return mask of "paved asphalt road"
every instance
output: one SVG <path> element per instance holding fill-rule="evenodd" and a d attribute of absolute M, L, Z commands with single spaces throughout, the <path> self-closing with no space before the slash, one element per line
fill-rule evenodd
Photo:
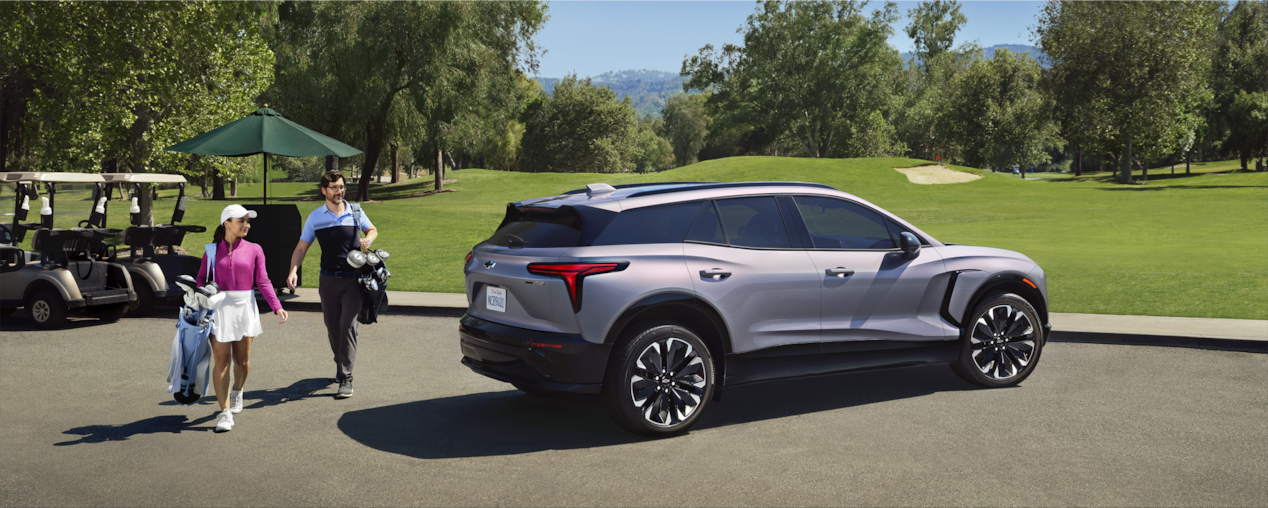
<path fill-rule="evenodd" d="M 536 399 L 460 366 L 455 318 L 391 315 L 363 330 L 353 398 L 337 402 L 329 378 L 334 370 L 319 313 L 295 312 L 284 326 L 267 315 L 264 334 L 256 341 L 245 409 L 232 433 L 214 434 L 213 402 L 177 406 L 163 390 L 174 317 L 127 320 L 110 326 L 82 320 L 61 332 L 32 331 L 20 312 L 0 327 L 0 506 L 805 506 L 1268 506 L 1268 355 L 1162 347 L 1050 343 L 1034 376 L 1015 389 L 975 390 L 939 366 L 771 383 L 733 389 L 690 434 L 651 442 L 620 430 L 592 399 Z"/>

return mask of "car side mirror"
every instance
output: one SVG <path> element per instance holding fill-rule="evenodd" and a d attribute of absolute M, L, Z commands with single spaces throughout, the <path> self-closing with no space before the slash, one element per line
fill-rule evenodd
<path fill-rule="evenodd" d="M 901 250 L 908 255 L 914 255 L 918 253 L 921 247 L 921 242 L 913 233 L 903 231 L 900 235 L 901 239 Z"/>

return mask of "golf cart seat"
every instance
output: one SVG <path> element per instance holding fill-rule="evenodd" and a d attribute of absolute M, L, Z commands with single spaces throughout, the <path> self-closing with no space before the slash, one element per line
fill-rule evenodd
<path fill-rule="evenodd" d="M 186 233 L 201 233 L 206 231 L 206 227 L 194 225 L 177 225 L 166 224 L 153 227 L 145 226 L 132 226 L 123 231 L 123 241 L 132 251 L 132 257 L 138 257 L 136 251 L 140 249 L 144 257 L 151 258 L 155 255 L 154 248 L 158 246 L 167 246 L 169 255 L 174 253 L 174 247 L 181 245 Z"/>
<path fill-rule="evenodd" d="M 117 229 L 97 228 L 74 228 L 69 230 L 59 229 L 41 229 L 36 232 L 32 240 L 32 249 L 41 253 L 41 262 L 48 268 L 69 266 L 71 261 L 91 261 L 95 259 L 103 259 L 107 253 L 108 247 L 104 240 L 108 237 L 117 235 L 121 232 Z"/>
<path fill-rule="evenodd" d="M 0 223 L 0 244 L 10 244 L 15 245 L 24 241 L 27 230 L 37 230 L 41 228 L 40 223 L 19 223 L 15 224 L 7 223 Z"/>

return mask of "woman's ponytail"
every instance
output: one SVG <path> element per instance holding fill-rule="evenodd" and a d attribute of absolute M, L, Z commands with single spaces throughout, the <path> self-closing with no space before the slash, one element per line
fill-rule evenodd
<path fill-rule="evenodd" d="M 218 244 L 224 240 L 226 233 L 226 229 L 223 223 L 218 226 L 214 233 L 213 238 L 213 243 Z"/>

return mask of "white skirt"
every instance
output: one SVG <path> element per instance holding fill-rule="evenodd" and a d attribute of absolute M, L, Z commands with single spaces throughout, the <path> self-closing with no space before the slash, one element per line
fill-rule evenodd
<path fill-rule="evenodd" d="M 239 341 L 244 337 L 255 337 L 263 333 L 258 309 L 253 290 L 238 290 L 236 291 L 221 291 L 226 297 L 213 317 L 213 333 L 217 342 L 232 342 Z"/>

